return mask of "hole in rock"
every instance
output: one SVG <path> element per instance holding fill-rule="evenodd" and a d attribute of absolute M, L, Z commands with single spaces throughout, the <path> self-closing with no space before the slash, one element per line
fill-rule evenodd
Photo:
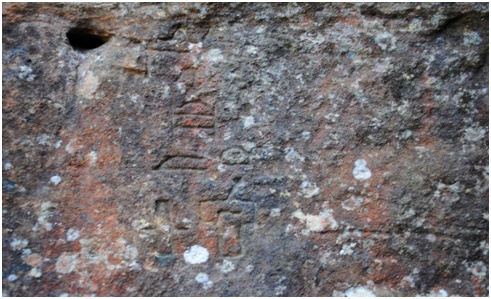
<path fill-rule="evenodd" d="M 109 40 L 110 36 L 102 36 L 95 33 L 92 30 L 84 28 L 72 28 L 66 34 L 69 42 L 74 49 L 83 51 L 84 50 L 89 50 L 97 48 L 101 46 Z"/>

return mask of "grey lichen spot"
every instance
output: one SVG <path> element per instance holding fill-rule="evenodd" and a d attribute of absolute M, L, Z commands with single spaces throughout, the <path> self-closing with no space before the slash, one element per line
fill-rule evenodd
<path fill-rule="evenodd" d="M 238 148 L 232 148 L 223 152 L 222 157 L 224 163 L 229 164 L 241 164 L 247 161 L 247 157 L 248 159 L 247 155 L 242 149 Z"/>
<path fill-rule="evenodd" d="M 155 259 L 157 263 L 161 266 L 168 267 L 172 265 L 176 262 L 177 259 L 178 258 L 172 255 L 165 255 L 159 252 Z"/>

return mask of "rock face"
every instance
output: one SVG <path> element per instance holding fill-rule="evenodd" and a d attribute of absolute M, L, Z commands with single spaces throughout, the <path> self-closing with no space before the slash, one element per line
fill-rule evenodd
<path fill-rule="evenodd" d="M 120 3 L 89 4 L 3 3 L 3 165 L 3 277 L 4 296 L 345 296 L 488 295 L 488 93 L 488 4 L 405 4 L 328 4 Z"/>

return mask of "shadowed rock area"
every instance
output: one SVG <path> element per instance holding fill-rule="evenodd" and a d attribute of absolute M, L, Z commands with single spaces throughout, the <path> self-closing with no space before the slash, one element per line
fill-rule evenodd
<path fill-rule="evenodd" d="M 487 3 L 360 3 L 162 3 L 3 3 L 2 180 L 2 283 L 5 296 L 488 296 L 489 226 L 488 182 L 489 94 L 489 8 Z"/>

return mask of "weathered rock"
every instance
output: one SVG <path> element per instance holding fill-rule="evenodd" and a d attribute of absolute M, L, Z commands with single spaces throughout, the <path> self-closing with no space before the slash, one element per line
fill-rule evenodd
<path fill-rule="evenodd" d="M 488 244 L 489 32 L 487 3 L 249 3 L 3 3 L 3 180 L 3 296 L 375 296 L 488 296 Z"/>

